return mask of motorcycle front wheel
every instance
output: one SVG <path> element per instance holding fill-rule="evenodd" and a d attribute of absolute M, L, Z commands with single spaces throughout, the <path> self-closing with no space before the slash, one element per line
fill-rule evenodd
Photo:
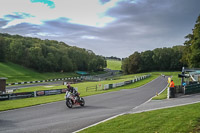
<path fill-rule="evenodd" d="M 80 98 L 80 102 L 81 100 L 80 105 L 80 106 L 84 106 L 85 104 L 85 102 L 83 98 Z"/>
<path fill-rule="evenodd" d="M 66 104 L 68 108 L 72 108 L 73 104 L 72 100 L 70 99 L 66 99 Z"/>

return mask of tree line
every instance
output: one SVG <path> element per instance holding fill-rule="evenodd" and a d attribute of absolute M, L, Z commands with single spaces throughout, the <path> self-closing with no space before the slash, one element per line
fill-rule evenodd
<path fill-rule="evenodd" d="M 185 38 L 187 39 L 184 44 L 185 45 L 176 46 L 169 48 L 163 47 L 165 48 L 157 48 L 151 51 L 151 50 L 146 51 L 139 53 L 140 52 L 135 52 L 127 58 L 123 59 L 122 64 L 122 69 L 124 73 L 129 74 L 142 72 L 157 71 L 179 71 L 181 70 L 183 66 L 193 68 L 193 67 L 200 68 L 200 16 L 198 16 L 196 23 L 193 30 L 192 29 L 192 34 L 188 34 Z"/>
<path fill-rule="evenodd" d="M 104 57 L 107 59 L 108 61 L 108 59 L 121 61 L 121 58 L 116 57 L 112 56 L 110 57 Z"/>
<path fill-rule="evenodd" d="M 0 33 L 0 62 L 9 61 L 30 68 L 34 69 L 41 72 L 58 72 L 62 71 L 67 72 L 72 72 L 77 70 L 84 71 L 96 71 L 101 70 L 107 66 L 105 58 L 102 56 L 96 55 L 90 50 L 88 50 L 80 48 L 73 46 L 73 47 L 68 45 L 63 42 L 59 42 L 54 40 L 42 40 L 38 38 L 25 37 L 18 35 L 12 35 Z"/>

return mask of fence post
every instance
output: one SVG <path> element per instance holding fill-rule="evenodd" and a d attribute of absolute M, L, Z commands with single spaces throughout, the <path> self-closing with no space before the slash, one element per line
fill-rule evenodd
<path fill-rule="evenodd" d="M 167 99 L 169 99 L 170 91 L 169 86 L 168 88 L 167 91 L 168 89 L 167 94 Z"/>
<path fill-rule="evenodd" d="M 37 97 L 36 92 L 35 90 L 34 93 L 34 97 Z"/>

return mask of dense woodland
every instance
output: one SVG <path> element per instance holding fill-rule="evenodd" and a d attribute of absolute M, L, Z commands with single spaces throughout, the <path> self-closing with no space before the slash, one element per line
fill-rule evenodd
<path fill-rule="evenodd" d="M 68 45 L 63 42 L 59 42 L 54 40 L 43 40 L 36 38 L 27 37 L 23 37 L 18 35 L 14 35 L 4 34 L 0 33 L 0 61 L 2 62 L 7 61 L 22 65 L 23 66 L 34 69 L 41 72 L 58 72 L 62 71 L 67 72 L 72 72 L 77 70 L 86 71 L 95 71 L 102 70 L 105 66 L 106 68 L 106 61 L 104 57 L 96 55 L 91 51 L 90 50 L 82 49 L 77 47 L 73 47 Z"/>
<path fill-rule="evenodd" d="M 135 52 L 127 58 L 123 59 L 122 66 L 122 70 L 127 74 L 143 72 L 156 71 L 179 71 L 181 70 L 183 66 L 193 68 L 200 68 L 200 15 L 197 19 L 196 23 L 193 30 L 192 29 L 192 34 L 188 34 L 185 38 L 187 39 L 184 44 L 183 46 L 175 46 L 171 48 L 157 48 L 151 51 L 151 50 L 146 51 L 139 53 L 140 52 Z"/>

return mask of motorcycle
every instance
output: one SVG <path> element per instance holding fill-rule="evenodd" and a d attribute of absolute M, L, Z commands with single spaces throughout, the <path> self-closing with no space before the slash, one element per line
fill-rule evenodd
<path fill-rule="evenodd" d="M 72 105 L 77 105 L 84 106 L 85 104 L 85 102 L 83 98 L 81 96 L 78 100 L 78 97 L 73 95 L 71 92 L 67 91 L 66 92 L 66 97 L 65 95 L 66 101 L 66 105 L 68 108 L 72 108 L 74 106 Z M 77 94 L 80 95 L 80 93 Z"/>

